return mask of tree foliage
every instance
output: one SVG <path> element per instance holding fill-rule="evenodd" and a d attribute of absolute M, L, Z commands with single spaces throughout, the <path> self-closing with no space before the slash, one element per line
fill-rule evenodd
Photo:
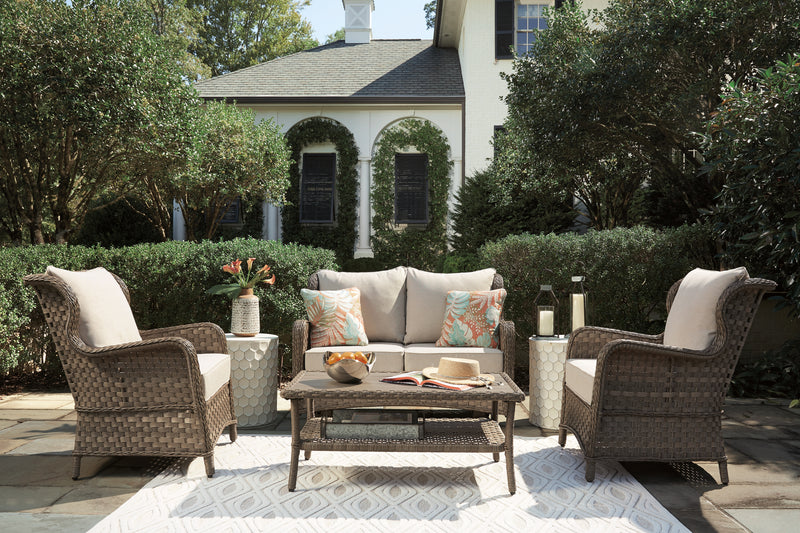
<path fill-rule="evenodd" d="M 436 0 L 429 0 L 423 7 L 426 23 L 426 28 L 430 29 L 434 28 L 436 16 Z"/>
<path fill-rule="evenodd" d="M 186 131 L 183 117 L 195 104 L 193 92 L 176 73 L 174 51 L 152 32 L 151 21 L 137 4 L 112 0 L 13 0 L 0 4 L 0 186 L 1 191 L 0 228 L 13 243 L 65 242 L 85 215 L 93 199 L 106 188 L 122 193 L 136 177 L 181 161 Z"/>
<path fill-rule="evenodd" d="M 339 40 L 345 40 L 345 28 L 340 28 L 333 33 L 326 36 L 325 44 L 329 44 Z"/>
<path fill-rule="evenodd" d="M 203 23 L 199 31 L 199 40 L 190 50 L 210 67 L 212 76 L 223 74 L 319 45 L 313 37 L 311 24 L 301 16 L 300 9 L 310 4 L 310 0 L 187 0 L 187 8 L 203 13 Z"/>
<path fill-rule="evenodd" d="M 726 251 L 727 259 L 734 264 L 748 264 L 752 275 L 761 275 L 776 280 L 787 293 L 785 304 L 791 305 L 795 313 L 800 316 L 800 175 L 800 54 L 796 53 L 787 60 L 765 69 L 741 82 L 731 82 L 726 88 L 719 109 L 709 124 L 705 144 L 709 175 L 725 182 L 712 215 L 718 234 L 727 245 Z"/>
<path fill-rule="evenodd" d="M 550 13 L 550 28 L 541 32 L 529 55 L 515 59 L 513 72 L 506 77 L 509 84 L 508 148 L 503 165 L 508 195 L 521 188 L 569 188 L 582 199 L 596 228 L 628 224 L 628 212 L 642 183 L 648 183 L 656 222 L 674 224 L 699 218 L 701 209 L 710 207 L 722 183 L 702 173 L 701 136 L 705 124 L 720 101 L 719 90 L 729 79 L 741 79 L 800 46 L 800 3 L 775 0 L 754 3 L 749 0 L 644 0 L 636 2 L 613 0 L 604 12 L 584 14 L 580 5 L 563 7 Z"/>
<path fill-rule="evenodd" d="M 193 135 L 187 167 L 181 172 L 168 178 L 169 183 L 164 183 L 162 189 L 170 190 L 177 201 L 186 221 L 188 240 L 210 239 L 214 236 L 221 218 L 232 202 L 239 198 L 246 200 L 262 200 L 276 204 L 282 203 L 288 186 L 289 150 L 278 126 L 271 120 L 256 122 L 253 110 L 217 102 L 209 102 L 203 107 L 199 107 L 193 115 Z"/>
<path fill-rule="evenodd" d="M 571 225 L 574 215 L 571 204 L 571 195 L 562 192 L 554 197 L 538 195 L 530 191 L 523 191 L 508 202 L 498 203 L 494 197 L 498 180 L 494 165 L 469 177 L 456 195 L 456 205 L 452 216 L 454 233 L 450 240 L 456 252 L 473 253 L 486 242 L 498 240 L 508 235 L 524 233 L 539 233 L 562 232 Z"/>

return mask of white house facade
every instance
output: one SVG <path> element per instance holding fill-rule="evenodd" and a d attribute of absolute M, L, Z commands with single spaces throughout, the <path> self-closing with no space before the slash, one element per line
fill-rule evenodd
<path fill-rule="evenodd" d="M 223 100 L 253 109 L 257 120 L 272 119 L 286 132 L 312 118 L 325 118 L 343 126 L 353 135 L 358 152 L 357 238 L 353 245 L 354 257 L 370 257 L 371 211 L 370 199 L 372 159 L 383 132 L 405 119 L 426 120 L 438 128 L 448 143 L 452 162 L 450 204 L 467 176 L 485 168 L 493 156 L 492 138 L 506 118 L 506 107 L 501 97 L 507 93 L 507 86 L 499 74 L 511 71 L 513 58 L 512 47 L 523 53 L 536 28 L 546 25 L 541 9 L 554 4 L 541 0 L 438 0 L 433 40 L 372 40 L 371 35 L 371 15 L 375 8 L 372 0 L 343 0 L 346 39 L 199 82 L 197 88 L 201 97 L 208 100 Z M 278 240 L 282 238 L 281 216 L 276 206 L 264 206 L 263 238 Z M 301 159 L 306 160 L 305 154 L 336 154 L 333 144 L 315 143 L 302 147 Z M 608 0 L 586 0 L 586 7 L 599 9 L 606 6 Z M 180 238 L 181 222 L 176 220 L 176 238 Z M 307 174 L 300 160 L 302 182 Z"/>

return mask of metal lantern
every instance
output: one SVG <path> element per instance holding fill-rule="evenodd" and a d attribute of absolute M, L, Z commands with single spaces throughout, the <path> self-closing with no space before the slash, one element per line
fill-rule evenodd
<path fill-rule="evenodd" d="M 536 335 L 543 337 L 551 337 L 555 336 L 555 329 L 557 313 L 559 302 L 553 290 L 551 285 L 541 285 L 540 290 L 533 302 L 536 326 Z"/>
<path fill-rule="evenodd" d="M 571 276 L 572 286 L 570 297 L 571 332 L 586 325 L 587 321 L 587 293 L 584 286 L 585 276 Z"/>

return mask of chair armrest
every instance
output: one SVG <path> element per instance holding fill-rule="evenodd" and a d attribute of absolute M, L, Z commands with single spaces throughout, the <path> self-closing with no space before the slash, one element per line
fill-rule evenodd
<path fill-rule="evenodd" d="M 74 384 L 77 390 L 73 391 L 77 409 L 108 408 L 109 401 L 119 410 L 147 409 L 156 407 L 163 408 L 189 409 L 201 406 L 204 402 L 199 364 L 195 348 L 186 338 L 168 337 L 95 348 L 89 347 L 79 340 L 73 346 L 74 350 L 91 361 L 97 373 L 97 379 Z"/>
<path fill-rule="evenodd" d="M 661 344 L 663 338 L 663 334 L 655 335 L 648 335 L 607 328 L 589 326 L 580 328 L 572 332 L 569 339 L 567 350 L 567 358 L 595 359 L 603 348 L 611 342 L 619 340 L 632 340 L 655 344 Z"/>
<path fill-rule="evenodd" d="M 513 321 L 502 320 L 498 326 L 499 340 L 499 347 L 503 352 L 503 370 L 512 380 L 514 379 L 515 353 L 515 325 Z"/>
<path fill-rule="evenodd" d="M 718 413 L 721 409 L 730 379 L 725 369 L 704 352 L 634 340 L 619 339 L 609 343 L 598 353 L 592 402 L 606 412 L 708 414 Z"/>
<path fill-rule="evenodd" d="M 309 347 L 310 322 L 308 320 L 300 319 L 293 322 L 292 337 L 292 376 L 296 377 L 300 371 L 305 369 L 304 365 L 305 361 L 305 352 Z"/>
<path fill-rule="evenodd" d="M 206 322 L 161 328 L 148 330 L 141 330 L 140 334 L 144 340 L 171 337 L 179 337 L 185 339 L 191 343 L 197 353 L 228 353 L 227 344 L 224 331 L 217 324 Z"/>

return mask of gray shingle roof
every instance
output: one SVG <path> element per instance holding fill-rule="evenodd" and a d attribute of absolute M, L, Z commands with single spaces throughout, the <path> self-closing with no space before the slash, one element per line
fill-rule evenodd
<path fill-rule="evenodd" d="M 196 86 L 202 98 L 219 98 L 253 100 L 320 98 L 318 99 L 363 98 L 463 98 L 464 92 L 459 59 L 456 50 L 433 47 L 431 40 L 374 40 L 365 44 L 349 44 L 339 41 L 198 82 Z"/>

